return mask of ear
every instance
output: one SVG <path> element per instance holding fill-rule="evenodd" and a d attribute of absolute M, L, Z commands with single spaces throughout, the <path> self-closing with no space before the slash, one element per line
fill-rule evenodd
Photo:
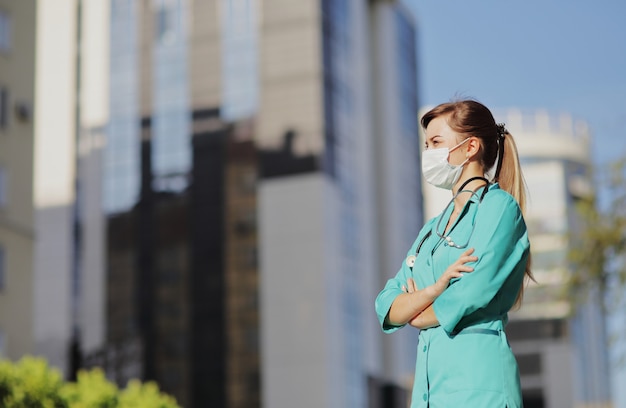
<path fill-rule="evenodd" d="M 480 152 L 481 148 L 481 146 L 480 139 L 476 137 L 472 136 L 470 136 L 469 140 L 466 145 L 466 157 L 469 158 L 474 158 Z"/>

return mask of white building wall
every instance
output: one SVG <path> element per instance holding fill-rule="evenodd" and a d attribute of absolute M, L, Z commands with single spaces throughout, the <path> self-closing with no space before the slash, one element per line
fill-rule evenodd
<path fill-rule="evenodd" d="M 20 240 L 6 239 L 0 226 L 0 242 L 5 245 L 8 269 L 7 286 L 0 296 L 0 309 L 10 313 L 0 315 L 0 329 L 3 333 L 6 356 L 15 360 L 26 354 L 40 354 L 61 370 L 66 371 L 72 320 L 72 275 L 74 250 L 73 219 L 75 199 L 77 112 L 82 112 L 85 127 L 101 127 L 106 119 L 101 108 L 108 103 L 102 94 L 107 85 L 108 65 L 101 56 L 105 54 L 108 25 L 105 10 L 108 3 L 95 0 L 82 0 L 83 31 L 81 35 L 81 50 L 77 49 L 78 1 L 63 2 L 62 6 L 50 1 L 25 1 L 9 3 L 13 24 L 13 49 L 2 70 L 2 78 L 9 74 L 13 101 L 28 108 L 32 116 L 20 119 L 10 109 L 11 119 L 8 138 L 3 138 L 1 163 L 9 168 L 9 204 L 4 213 L 3 226 Z M 83 308 L 76 305 L 86 315 L 87 337 L 101 339 L 103 326 L 101 284 L 96 282 L 86 282 L 90 304 Z M 101 260 L 92 259 L 86 268 L 101 278 Z M 94 167 L 88 186 L 97 190 L 100 175 Z M 81 60 L 81 95 L 77 95 L 77 58 Z M 95 231 L 95 238 L 101 240 L 101 231 Z M 83 237 L 93 234 L 85 228 Z M 91 313 L 94 302 L 97 312 Z"/>
<path fill-rule="evenodd" d="M 336 199 L 336 193 L 323 174 L 315 174 L 282 178 L 262 182 L 259 188 L 260 280 L 261 345 L 263 389 L 263 405 L 270 407 L 332 407 L 336 395 L 332 395 L 333 383 L 341 382 L 341 375 L 332 369 L 335 361 L 342 360 L 338 337 L 340 323 L 337 318 L 339 290 L 336 257 L 328 255 L 328 247 L 335 248 L 337 235 L 327 234 L 328 223 L 337 212 L 332 206 Z M 327 212 L 326 205 L 331 207 Z"/>
<path fill-rule="evenodd" d="M 72 242 L 75 160 L 75 109 L 77 101 L 75 93 L 76 63 L 76 1 L 59 2 L 49 1 L 39 1 L 37 11 L 36 100 L 34 112 L 35 135 L 34 158 L 34 186 L 35 220 L 34 288 L 35 298 L 34 318 L 35 352 L 46 356 L 52 365 L 59 367 L 64 373 L 67 369 L 67 358 L 69 341 L 71 334 L 71 296 Z"/>
<path fill-rule="evenodd" d="M 78 323 L 81 328 L 81 345 L 83 353 L 90 353 L 103 347 L 105 339 L 105 317 L 106 293 L 104 247 L 105 230 L 104 223 L 102 190 L 103 168 L 103 149 L 105 126 L 108 120 L 109 58 L 109 39 L 110 15 L 109 3 L 98 0 L 83 0 L 82 6 L 83 14 L 83 29 L 81 45 L 82 66 L 81 73 L 81 128 L 79 138 L 79 162 L 78 173 L 80 177 L 80 220 L 82 227 L 81 257 L 78 266 L 81 274 Z"/>
<path fill-rule="evenodd" d="M 572 347 L 566 342 L 552 342 L 544 344 L 541 348 L 541 356 L 543 365 L 545 368 L 541 377 L 541 381 L 545 391 L 544 392 L 546 407 L 558 408 L 563 407 L 574 407 L 574 375 L 581 373 L 574 369 L 574 357 Z"/>

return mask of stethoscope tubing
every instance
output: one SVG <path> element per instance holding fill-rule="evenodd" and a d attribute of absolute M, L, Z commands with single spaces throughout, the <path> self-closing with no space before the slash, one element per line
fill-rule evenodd
<path fill-rule="evenodd" d="M 446 207 L 446 210 L 457 195 L 463 192 L 467 191 L 463 190 L 466 185 L 472 181 L 477 180 L 484 180 L 486 183 L 479 199 L 479 203 L 481 203 L 485 196 L 490 186 L 490 183 L 485 177 L 477 176 L 468 179 L 462 184 L 457 193 Z M 416 249 L 415 256 L 417 257 L 424 243 L 432 234 L 432 228 L 426 234 L 420 241 Z M 441 234 L 438 232 L 438 228 L 441 221 L 440 217 L 435 230 L 440 239 L 445 241 L 449 235 Z M 470 238 L 473 233 L 474 228 L 472 226 L 472 230 L 470 234 Z M 433 255 L 435 250 L 438 246 L 437 244 L 433 249 Z M 461 246 L 452 245 L 456 247 L 462 248 Z M 473 194 L 476 192 L 468 190 Z M 469 244 L 469 238 L 468 241 Z M 464 245 L 467 246 L 467 244 Z"/>

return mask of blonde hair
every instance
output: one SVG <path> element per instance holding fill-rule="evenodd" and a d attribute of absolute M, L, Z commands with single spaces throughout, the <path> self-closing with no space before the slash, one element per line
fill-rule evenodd
<path fill-rule="evenodd" d="M 506 191 L 514 197 L 523 213 L 525 213 L 526 205 L 526 197 L 527 187 L 522 172 L 516 144 L 511 134 L 506 129 L 500 142 L 503 143 L 503 154 L 501 159 L 501 168 L 497 180 L 501 188 Z"/>

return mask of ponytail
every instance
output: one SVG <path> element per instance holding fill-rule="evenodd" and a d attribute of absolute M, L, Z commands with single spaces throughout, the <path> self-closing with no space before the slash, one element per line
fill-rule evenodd
<path fill-rule="evenodd" d="M 511 134 L 505 129 L 503 125 L 499 125 L 500 134 L 499 143 L 501 143 L 500 156 L 498 160 L 496 175 L 496 180 L 501 188 L 511 194 L 517 202 L 523 214 L 525 213 L 526 201 L 526 194 L 527 190 L 520 163 L 516 144 Z M 523 298 L 525 284 L 530 280 L 536 282 L 531 270 L 531 254 L 529 254 L 525 270 L 525 281 L 520 288 L 514 306 L 517 310 L 521 305 Z"/>
<path fill-rule="evenodd" d="M 502 145 L 500 152 L 501 157 L 498 158 L 498 170 L 495 177 L 501 189 L 505 190 L 514 197 L 523 213 L 525 212 L 526 202 L 526 184 L 522 172 L 517 149 L 516 144 L 511 134 L 502 126 L 502 135 L 499 141 Z"/>

